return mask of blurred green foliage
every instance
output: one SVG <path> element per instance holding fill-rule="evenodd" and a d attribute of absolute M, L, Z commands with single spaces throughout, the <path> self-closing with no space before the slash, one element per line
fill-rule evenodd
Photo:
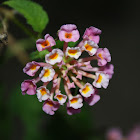
<path fill-rule="evenodd" d="M 5 55 L 5 59 L 6 61 L 10 59 L 11 58 L 16 55 L 16 53 L 22 52 L 23 51 L 30 50 L 30 49 L 35 47 L 35 43 L 34 40 L 33 40 L 29 38 L 25 39 L 18 40 L 12 45 L 13 44 L 9 44 L 9 46 L 6 50 Z"/>
<path fill-rule="evenodd" d="M 24 139 L 26 140 L 37 139 L 38 139 L 42 136 L 38 135 L 41 134 L 36 132 L 40 131 L 38 127 L 39 127 L 39 121 L 41 120 L 40 118 L 42 114 L 41 107 L 42 109 L 42 104 L 39 102 L 35 96 L 31 96 L 25 95 L 24 97 L 21 93 L 20 86 L 17 86 L 10 94 L 10 98 L 5 102 L 3 102 L 4 97 L 2 96 L 0 96 L 2 106 L 1 107 L 1 112 L 3 109 L 3 116 L 6 116 L 0 120 L 2 120 L 1 124 L 3 129 L 3 130 L 5 139 L 9 139 L 13 134 L 17 126 L 18 121 L 14 121 L 15 116 L 16 117 L 21 121 L 23 126 L 21 128 L 24 134 Z M 8 130 L 8 135 L 5 134 Z M 2 89 L 0 87 L 1 91 L 0 92 L 4 89 Z M 3 107 L 5 108 L 2 108 Z M 23 129 L 24 128 L 26 129 Z"/>

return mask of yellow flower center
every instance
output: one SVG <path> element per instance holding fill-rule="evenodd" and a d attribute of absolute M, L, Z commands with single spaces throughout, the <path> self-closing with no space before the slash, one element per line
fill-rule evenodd
<path fill-rule="evenodd" d="M 101 83 L 103 77 L 100 75 L 98 76 L 98 80 L 95 82 L 100 83 Z"/>
<path fill-rule="evenodd" d="M 69 39 L 72 38 L 72 33 L 65 33 L 65 37 Z"/>
<path fill-rule="evenodd" d="M 60 100 L 64 99 L 63 98 L 63 96 L 61 95 L 57 95 L 57 98 Z"/>
<path fill-rule="evenodd" d="M 55 53 L 50 56 L 48 57 L 53 60 L 58 58 L 58 53 Z"/>
<path fill-rule="evenodd" d="M 68 50 L 68 53 L 71 55 L 75 55 L 77 52 L 77 50 Z"/>
<path fill-rule="evenodd" d="M 53 102 L 52 101 L 48 101 L 46 104 L 50 105 L 48 106 L 53 106 Z"/>
<path fill-rule="evenodd" d="M 50 45 L 49 41 L 47 40 L 41 43 L 41 44 L 44 49 L 45 47 Z"/>
<path fill-rule="evenodd" d="M 90 91 L 90 89 L 88 85 L 86 85 L 86 86 L 82 91 L 82 93 L 86 94 L 86 93 Z"/>
<path fill-rule="evenodd" d="M 42 95 L 42 96 L 46 94 L 47 93 L 45 88 L 42 88 L 40 91 Z"/>
<path fill-rule="evenodd" d="M 93 47 L 88 44 L 86 44 L 85 47 L 86 50 L 91 51 Z"/>
<path fill-rule="evenodd" d="M 72 103 L 72 104 L 78 102 L 78 98 L 74 98 L 69 101 Z"/>
<path fill-rule="evenodd" d="M 37 65 L 32 65 L 30 68 L 31 70 L 35 70 Z"/>
<path fill-rule="evenodd" d="M 48 77 L 50 74 L 50 70 L 48 69 L 46 69 L 43 76 L 46 77 Z"/>
<path fill-rule="evenodd" d="M 101 52 L 100 54 L 97 55 L 102 59 L 103 59 Z"/>

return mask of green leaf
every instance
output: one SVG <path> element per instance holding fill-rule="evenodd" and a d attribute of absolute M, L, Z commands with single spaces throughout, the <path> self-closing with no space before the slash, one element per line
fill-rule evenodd
<path fill-rule="evenodd" d="M 64 44 L 64 41 L 57 40 L 56 43 L 56 45 L 52 48 L 61 48 L 59 49 L 63 48 Z M 69 42 L 68 45 L 70 47 L 76 47 L 76 46 L 78 42 L 78 41 L 74 42 Z"/>
<path fill-rule="evenodd" d="M 56 43 L 56 45 L 52 47 L 55 48 L 59 48 L 59 49 L 63 48 L 64 42 L 64 41 L 57 40 Z"/>
<path fill-rule="evenodd" d="M 41 59 L 45 60 L 45 55 L 49 53 L 49 52 L 46 48 L 46 50 L 40 52 L 36 51 L 31 53 L 30 56 L 31 59 L 33 60 L 37 59 Z"/>
<path fill-rule="evenodd" d="M 31 53 L 30 56 L 31 60 L 34 60 L 39 58 L 39 52 L 37 51 L 35 51 Z"/>
<path fill-rule="evenodd" d="M 47 13 L 41 8 L 43 7 L 38 4 L 34 2 L 26 0 L 20 0 L 22 1 L 16 0 L 11 0 L 13 1 L 9 0 L 11 1 L 7 1 L 3 3 L 11 7 L 16 10 L 24 16 L 27 20 L 28 24 L 30 24 L 34 30 L 34 31 L 38 32 L 42 32 L 45 28 L 47 24 L 49 21 L 49 19 Z"/>
<path fill-rule="evenodd" d="M 74 42 L 69 42 L 68 45 L 70 47 L 76 47 L 76 46 L 78 42 L 78 41 Z"/>

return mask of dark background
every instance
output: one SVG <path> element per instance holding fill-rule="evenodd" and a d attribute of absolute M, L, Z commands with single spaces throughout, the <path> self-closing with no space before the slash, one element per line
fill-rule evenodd
<path fill-rule="evenodd" d="M 102 30 L 101 39 L 99 45 L 101 47 L 106 47 L 109 49 L 112 56 L 112 63 L 115 67 L 115 73 L 107 89 L 100 90 L 101 99 L 95 106 L 91 107 L 87 107 L 91 113 L 94 120 L 94 125 L 99 131 L 104 132 L 108 128 L 116 126 L 121 128 L 125 132 L 129 131 L 133 125 L 140 123 L 140 90 L 139 86 L 140 82 L 140 76 L 139 72 L 140 66 L 140 45 L 139 41 L 140 35 L 140 13 L 138 0 L 132 0 L 134 1 L 126 0 L 104 0 L 106 1 L 94 0 L 79 1 L 73 0 L 34 0 L 38 3 L 47 11 L 50 21 L 45 30 L 44 35 L 47 33 L 51 34 L 55 39 L 56 33 L 61 25 L 65 24 L 70 23 L 76 24 L 81 35 L 82 36 L 87 27 L 94 26 Z M 21 71 L 23 67 L 16 58 L 12 58 L 6 63 L 4 63 L 0 70 L 1 75 L 0 77 L 0 81 L 5 84 L 7 88 L 5 91 L 6 96 L 9 96 L 9 92 L 13 87 L 16 83 L 20 83 L 28 77 Z M 18 36 L 19 34 L 19 28 L 11 28 L 10 32 Z M 54 117 L 42 114 L 44 115 L 42 119 L 45 121 L 45 119 L 50 120 L 56 120 L 55 115 Z M 67 125 L 62 124 L 65 126 L 62 130 L 67 129 Z M 61 114 L 58 118 L 58 120 L 63 121 L 63 119 L 60 119 Z M 22 128 L 22 123 L 17 127 Z M 69 117 L 70 120 L 77 117 Z M 18 130 L 19 134 L 23 131 Z"/>

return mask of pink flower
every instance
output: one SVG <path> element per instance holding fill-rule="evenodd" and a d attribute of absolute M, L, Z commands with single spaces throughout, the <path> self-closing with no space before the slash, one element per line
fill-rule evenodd
<path fill-rule="evenodd" d="M 51 81 L 53 78 L 55 74 L 55 70 L 53 69 L 51 65 L 50 65 L 43 67 L 43 69 L 39 75 L 39 76 L 41 80 L 41 81 L 46 82 Z"/>
<path fill-rule="evenodd" d="M 107 65 L 100 67 L 100 69 L 99 70 L 104 72 L 105 73 L 109 75 L 109 79 L 111 79 L 113 74 L 114 74 L 114 65 L 112 64 L 107 64 Z"/>
<path fill-rule="evenodd" d="M 140 125 L 138 125 L 134 127 L 132 131 L 131 131 L 127 137 L 127 140 L 140 140 Z"/>
<path fill-rule="evenodd" d="M 93 87 L 90 83 L 86 83 L 83 87 L 83 89 L 82 87 L 79 91 L 83 97 L 90 97 L 93 93 L 94 95 L 94 91 L 95 92 Z"/>
<path fill-rule="evenodd" d="M 100 97 L 101 96 L 97 95 L 98 90 L 97 92 L 97 89 L 95 89 L 95 93 L 90 96 L 91 97 L 85 98 L 84 97 L 85 101 L 86 102 L 91 106 L 92 106 L 97 103 L 100 99 Z"/>
<path fill-rule="evenodd" d="M 67 110 L 67 114 L 70 115 L 76 114 L 81 112 L 81 111 L 80 107 L 79 109 L 75 109 L 71 107 L 70 106 L 68 102 L 67 104 L 67 108 L 66 106 Z"/>
<path fill-rule="evenodd" d="M 80 37 L 79 32 L 77 29 L 76 25 L 72 24 L 68 24 L 61 26 L 61 27 L 58 33 L 58 34 L 60 41 L 71 42 L 76 42 L 79 38 Z"/>
<path fill-rule="evenodd" d="M 107 64 L 107 62 L 110 62 L 111 60 L 111 56 L 108 49 L 106 48 L 102 49 L 104 48 L 99 48 L 97 51 L 96 55 L 98 60 L 98 64 L 99 66 L 103 66 Z"/>
<path fill-rule="evenodd" d="M 82 75 L 79 71 L 76 77 L 77 78 L 81 80 L 82 80 Z"/>
<path fill-rule="evenodd" d="M 59 104 L 62 105 L 66 102 L 67 96 L 60 93 L 62 92 L 58 91 L 60 92 L 56 93 L 57 94 L 53 97 L 58 100 Z"/>
<path fill-rule="evenodd" d="M 74 84 L 74 82 L 70 83 L 67 83 L 68 89 L 75 88 L 76 88 Z"/>
<path fill-rule="evenodd" d="M 37 62 L 33 61 L 28 63 L 27 63 L 23 70 L 23 72 L 29 75 L 30 76 L 34 76 L 36 72 L 37 72 L 40 67 L 40 66 Z"/>
<path fill-rule="evenodd" d="M 82 48 L 82 50 L 84 50 L 88 52 L 90 56 L 92 56 L 96 53 L 99 46 L 93 41 L 89 40 L 85 40 L 82 45 L 82 43 L 80 43 Z"/>
<path fill-rule="evenodd" d="M 28 95 L 32 95 L 36 94 L 36 87 L 35 80 L 24 80 L 26 81 L 22 82 L 21 87 L 22 93 L 24 96 L 27 92 Z"/>
<path fill-rule="evenodd" d="M 91 40 L 98 44 L 100 39 L 99 35 L 101 34 L 101 30 L 92 26 L 88 28 L 87 28 L 83 36 L 83 39 L 87 40 Z"/>
<path fill-rule="evenodd" d="M 50 99 L 47 99 L 43 104 L 43 108 L 42 108 L 45 113 L 52 115 L 54 115 L 54 111 L 58 110 L 58 109 L 60 105 L 57 101 L 54 101 Z"/>
<path fill-rule="evenodd" d="M 69 99 L 69 103 L 70 107 L 71 107 L 75 109 L 81 108 L 83 105 L 83 99 L 81 95 L 77 94 L 76 96 L 70 96 Z"/>
<path fill-rule="evenodd" d="M 37 49 L 39 52 L 44 50 L 47 49 L 51 48 L 52 46 L 56 45 L 55 41 L 52 36 L 51 36 L 48 34 L 46 34 L 44 38 L 46 39 L 39 39 L 36 41 L 36 45 Z"/>
<path fill-rule="evenodd" d="M 97 88 L 101 88 L 102 87 L 106 89 L 108 87 L 109 83 L 109 75 L 102 72 L 96 72 L 96 77 L 93 83 L 93 85 Z"/>
<path fill-rule="evenodd" d="M 64 54 L 60 49 L 53 49 L 48 55 L 47 53 L 45 57 L 46 63 L 48 63 L 52 65 L 54 65 L 56 63 L 60 63 L 62 61 Z"/>
<path fill-rule="evenodd" d="M 108 130 L 106 135 L 106 139 L 109 140 L 122 140 L 123 137 L 122 134 L 121 130 L 117 128 L 113 128 L 109 130 Z"/>

